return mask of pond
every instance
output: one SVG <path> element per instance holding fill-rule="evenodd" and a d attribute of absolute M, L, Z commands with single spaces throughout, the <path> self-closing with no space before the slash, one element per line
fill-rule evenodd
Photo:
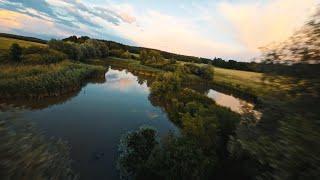
<path fill-rule="evenodd" d="M 21 111 L 24 118 L 34 123 L 45 135 L 60 138 L 68 142 L 71 147 L 71 157 L 74 162 L 74 170 L 80 174 L 81 179 L 119 179 L 119 174 L 116 168 L 116 162 L 118 155 L 118 146 L 121 136 L 127 132 L 135 130 L 144 125 L 148 125 L 157 129 L 159 135 L 163 136 L 169 132 L 179 132 L 178 128 L 169 120 L 165 112 L 162 111 L 160 107 L 154 107 L 151 103 L 148 98 L 150 92 L 146 80 L 140 78 L 125 70 L 118 70 L 110 68 L 105 75 L 105 80 L 98 82 L 86 84 L 79 92 L 57 98 L 51 98 L 44 100 L 25 102 L 25 110 Z M 242 101 L 237 98 L 212 90 L 208 90 L 208 96 L 214 99 L 217 104 L 228 107 L 237 112 L 240 111 Z"/>

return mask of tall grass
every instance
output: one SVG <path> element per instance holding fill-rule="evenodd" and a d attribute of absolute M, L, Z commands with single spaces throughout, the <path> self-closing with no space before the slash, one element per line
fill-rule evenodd
<path fill-rule="evenodd" d="M 35 97 L 40 98 L 50 96 L 57 96 L 78 89 L 86 78 L 101 76 L 104 74 L 104 68 L 100 66 L 96 66 L 83 64 L 79 63 L 73 63 L 68 61 L 64 61 L 58 64 L 42 65 L 37 65 L 33 66 L 29 65 L 4 65 L 0 66 L 0 97 L 5 98 L 30 97 Z"/>

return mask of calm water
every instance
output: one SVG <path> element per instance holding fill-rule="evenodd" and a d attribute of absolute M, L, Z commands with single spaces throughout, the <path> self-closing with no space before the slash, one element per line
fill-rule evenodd
<path fill-rule="evenodd" d="M 75 168 L 76 172 L 80 172 L 81 179 L 119 179 L 119 175 L 116 166 L 116 161 L 118 154 L 118 146 L 121 135 L 131 130 L 135 130 L 144 125 L 149 125 L 155 127 L 161 136 L 171 131 L 177 132 L 177 128 L 169 121 L 166 115 L 160 108 L 152 106 L 148 99 L 149 90 L 146 83 L 139 84 L 137 77 L 128 72 L 110 69 L 106 74 L 106 82 L 102 83 L 89 83 L 75 96 L 62 103 L 38 110 L 30 110 L 25 112 L 23 116 L 32 121 L 47 135 L 57 137 L 62 139 L 68 141 L 71 146 L 71 157 L 75 162 Z"/>
<path fill-rule="evenodd" d="M 242 112 L 242 107 L 247 104 L 251 104 L 250 103 L 246 101 L 239 98 L 233 97 L 235 96 L 225 94 L 212 89 L 210 89 L 207 94 L 207 96 L 214 100 L 218 105 L 230 108 L 232 111 L 240 113 Z"/>
<path fill-rule="evenodd" d="M 230 108 L 231 110 L 240 114 L 248 113 L 252 114 L 255 118 L 255 119 L 259 120 L 261 118 L 262 114 L 262 113 L 256 110 L 254 104 L 245 100 L 238 98 L 234 96 L 225 94 L 212 89 L 210 89 L 207 94 L 207 96 L 214 100 L 216 103 L 217 104 L 224 107 Z"/>
<path fill-rule="evenodd" d="M 118 156 L 118 145 L 121 136 L 128 131 L 135 130 L 144 125 L 150 125 L 157 129 L 160 136 L 166 135 L 169 131 L 178 132 L 178 129 L 168 119 L 165 113 L 158 107 L 154 107 L 148 99 L 149 89 L 145 81 L 124 70 L 115 70 L 110 68 L 105 75 L 106 80 L 98 83 L 89 83 L 82 88 L 80 92 L 67 96 L 26 103 L 27 110 L 22 115 L 32 122 L 42 131 L 48 136 L 53 136 L 67 141 L 71 146 L 71 157 L 74 161 L 74 168 L 76 172 L 80 172 L 81 179 L 119 179 L 119 175 L 116 167 L 116 160 Z M 228 107 L 236 112 L 240 112 L 244 101 L 235 97 L 212 90 L 208 91 L 207 95 L 216 101 L 217 104 Z"/>

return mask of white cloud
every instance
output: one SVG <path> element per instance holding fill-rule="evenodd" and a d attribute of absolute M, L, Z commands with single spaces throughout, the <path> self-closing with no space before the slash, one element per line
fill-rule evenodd
<path fill-rule="evenodd" d="M 197 3 L 192 3 L 187 6 L 183 6 L 183 14 L 175 15 L 168 15 L 155 10 L 137 11 L 135 4 L 119 3 L 108 1 L 103 4 L 90 4 L 85 1 L 71 0 L 46 0 L 45 2 L 49 5 L 47 10 L 42 12 L 40 8 L 31 8 L 30 3 L 28 8 L 23 8 L 22 4 L 5 3 L 9 6 L 18 8 L 19 9 L 3 11 L 0 17 L 1 28 L 10 31 L 10 29 L 22 29 L 30 32 L 49 33 L 53 35 L 63 37 L 73 34 L 80 35 L 87 35 L 100 38 L 117 37 L 117 36 L 128 39 L 140 46 L 150 47 L 182 54 L 206 57 L 218 56 L 219 57 L 239 59 L 240 58 L 248 60 L 259 53 L 258 48 L 274 41 L 282 41 L 292 34 L 296 28 L 303 24 L 306 19 L 310 14 L 310 8 L 314 6 L 318 0 L 281 0 L 259 1 L 252 3 L 223 1 L 205 4 Z M 7 16 L 5 14 L 10 12 L 13 15 Z M 107 36 L 111 34 L 116 36 Z"/>
<path fill-rule="evenodd" d="M 294 31 L 305 23 L 307 18 L 311 15 L 312 9 L 316 4 L 318 0 L 270 0 L 272 1 L 264 2 L 260 1 L 256 3 L 239 4 L 237 3 L 226 3 L 226 2 L 219 4 L 219 12 L 227 19 L 230 24 L 232 29 L 229 33 L 237 40 L 237 42 L 243 46 L 249 54 L 256 54 L 259 52 L 258 47 L 265 46 L 273 42 L 280 42 L 284 40 L 294 33 Z"/>
<path fill-rule="evenodd" d="M 141 15 L 137 18 L 139 26 L 127 24 L 125 25 L 114 27 L 115 32 L 119 33 L 123 36 L 136 42 L 139 46 L 150 47 L 177 53 L 190 55 L 201 56 L 205 56 L 209 57 L 213 55 L 218 53 L 226 55 L 228 53 L 235 53 L 237 50 L 227 46 L 227 44 L 217 42 L 209 38 L 204 34 L 201 34 L 200 28 L 194 23 L 184 19 L 168 15 L 155 11 L 147 11 L 146 14 Z"/>

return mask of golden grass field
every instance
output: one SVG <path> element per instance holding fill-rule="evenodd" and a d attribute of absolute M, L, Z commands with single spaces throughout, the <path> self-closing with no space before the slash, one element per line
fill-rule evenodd
<path fill-rule="evenodd" d="M 28 41 L 15 39 L 12 38 L 0 37 L 0 49 L 4 50 L 9 49 L 12 44 L 15 43 L 16 43 L 23 47 L 36 46 L 45 46 L 47 45 L 35 42 Z"/>

